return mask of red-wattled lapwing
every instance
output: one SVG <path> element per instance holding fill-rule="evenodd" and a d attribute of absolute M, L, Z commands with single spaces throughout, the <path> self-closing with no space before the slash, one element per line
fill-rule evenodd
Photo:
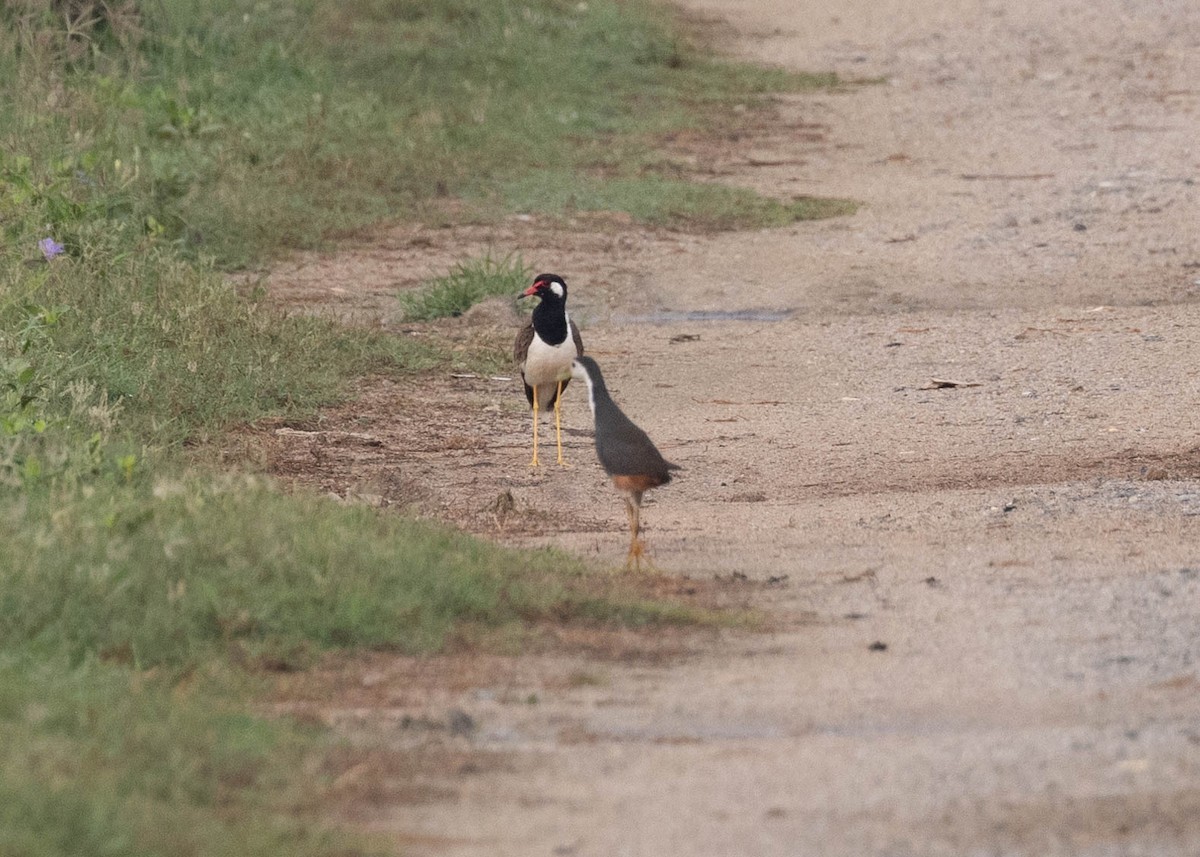
<path fill-rule="evenodd" d="M 631 531 L 631 542 L 626 564 L 640 568 L 640 558 L 644 552 L 644 543 L 639 539 L 640 525 L 640 507 L 643 495 L 647 490 L 667 484 L 671 478 L 670 471 L 680 469 L 678 465 L 666 461 L 647 435 L 624 414 L 609 394 L 599 367 L 593 358 L 581 356 L 573 360 L 571 376 L 586 381 L 589 392 L 589 400 L 595 423 L 595 445 L 599 461 L 616 488 L 625 496 Z"/>
<path fill-rule="evenodd" d="M 514 346 L 514 357 L 521 375 L 533 416 L 533 454 L 531 466 L 538 466 L 538 433 L 539 411 L 554 410 L 559 465 L 565 464 L 562 454 L 560 400 L 569 380 L 572 359 L 583 354 L 583 343 L 577 326 L 569 319 L 566 309 L 567 287 L 562 277 L 556 274 L 538 274 L 529 288 L 520 297 L 538 296 L 540 301 L 533 311 L 530 323 L 518 332 Z"/>

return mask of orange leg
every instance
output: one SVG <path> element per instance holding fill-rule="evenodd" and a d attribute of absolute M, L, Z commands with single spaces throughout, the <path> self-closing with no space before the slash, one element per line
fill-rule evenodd
<path fill-rule="evenodd" d="M 627 570 L 631 568 L 641 571 L 641 558 L 645 551 L 644 543 L 639 539 L 640 527 L 640 506 L 631 499 L 626 499 L 627 511 L 631 529 L 631 540 L 625 568 Z"/>

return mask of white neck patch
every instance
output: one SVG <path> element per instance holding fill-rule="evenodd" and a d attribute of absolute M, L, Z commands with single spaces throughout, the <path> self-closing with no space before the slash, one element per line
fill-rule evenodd
<path fill-rule="evenodd" d="M 590 375 L 580 367 L 577 371 L 572 372 L 573 378 L 580 378 L 585 382 L 588 387 L 588 396 L 590 409 L 594 419 L 595 415 L 595 404 L 594 387 L 592 379 Z"/>
<path fill-rule="evenodd" d="M 562 298 L 565 296 L 564 287 L 559 283 L 555 282 L 550 284 L 550 289 L 557 297 Z"/>

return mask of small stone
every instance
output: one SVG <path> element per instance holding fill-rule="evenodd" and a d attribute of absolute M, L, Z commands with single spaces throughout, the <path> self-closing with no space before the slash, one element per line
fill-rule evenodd
<path fill-rule="evenodd" d="M 451 735 L 464 736 L 469 736 L 475 732 L 478 727 L 474 719 L 466 712 L 457 708 L 453 708 L 447 714 L 447 726 Z"/>
<path fill-rule="evenodd" d="M 881 641 L 874 641 L 868 647 L 869 651 L 878 652 L 886 651 L 888 649 L 888 645 Z"/>

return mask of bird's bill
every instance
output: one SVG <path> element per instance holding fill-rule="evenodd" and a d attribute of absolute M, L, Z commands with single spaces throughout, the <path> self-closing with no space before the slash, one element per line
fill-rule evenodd
<path fill-rule="evenodd" d="M 542 281 L 537 281 L 521 293 L 520 297 L 527 297 L 536 295 L 542 286 Z"/>

